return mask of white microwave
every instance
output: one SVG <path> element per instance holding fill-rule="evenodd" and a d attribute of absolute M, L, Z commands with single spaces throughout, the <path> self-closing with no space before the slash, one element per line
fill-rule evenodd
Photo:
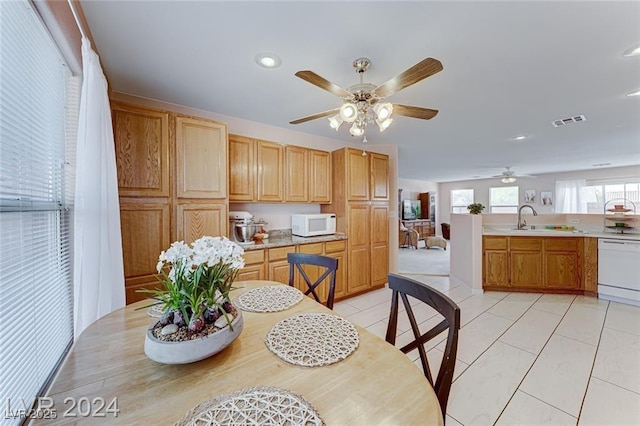
<path fill-rule="evenodd" d="M 292 219 L 292 234 L 298 236 L 306 237 L 335 234 L 336 230 L 336 215 L 323 213 L 319 214 L 295 214 L 291 215 Z"/>

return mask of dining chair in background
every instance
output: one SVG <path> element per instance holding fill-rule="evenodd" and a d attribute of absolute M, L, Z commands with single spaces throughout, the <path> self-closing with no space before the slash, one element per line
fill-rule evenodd
<path fill-rule="evenodd" d="M 323 303 L 317 293 L 318 287 L 325 279 L 329 278 L 329 285 L 326 303 L 325 305 L 330 309 L 333 309 L 336 280 L 336 273 L 338 266 L 338 259 L 321 255 L 298 253 L 288 253 L 287 260 L 290 266 L 289 275 L 289 285 L 294 286 L 296 268 L 305 283 L 307 288 L 304 292 L 305 295 L 312 294 L 315 299 L 318 303 Z M 325 268 L 316 280 L 312 282 L 304 268 L 305 265 L 310 266 L 315 266 L 321 268 Z"/>
<path fill-rule="evenodd" d="M 460 327 L 460 308 L 450 299 L 440 292 L 417 281 L 395 274 L 388 274 L 389 289 L 393 290 L 390 314 L 386 337 L 386 341 L 395 346 L 399 308 L 399 298 L 401 296 L 415 339 L 400 349 L 405 354 L 417 348 L 419 353 L 424 374 L 433 387 L 439 401 L 444 419 L 448 399 L 453 379 L 457 350 L 458 334 Z M 432 307 L 444 318 L 438 325 L 423 333 L 419 330 L 408 295 Z M 435 382 L 432 377 L 424 344 L 438 336 L 448 329 L 447 339 L 443 357 Z"/>

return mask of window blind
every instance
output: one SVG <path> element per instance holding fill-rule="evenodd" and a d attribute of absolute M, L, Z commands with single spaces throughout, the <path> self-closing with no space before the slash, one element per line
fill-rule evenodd
<path fill-rule="evenodd" d="M 72 342 L 73 334 L 71 251 L 71 213 L 73 189 L 69 183 L 74 180 L 68 175 L 73 171 L 72 152 L 73 127 L 77 113 L 77 83 L 70 75 L 55 44 L 30 3 L 23 1 L 0 2 L 0 139 L 0 402 L 2 406 L 1 424 L 19 424 L 24 420 L 7 412 L 7 407 L 14 409 L 29 407 L 37 396 L 43 393 Z"/>

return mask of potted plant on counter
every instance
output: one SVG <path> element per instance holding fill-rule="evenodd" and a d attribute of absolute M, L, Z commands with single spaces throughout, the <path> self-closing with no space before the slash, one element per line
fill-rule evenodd
<path fill-rule="evenodd" d="M 483 209 L 486 207 L 480 203 L 473 203 L 469 205 L 468 204 L 467 209 L 468 209 L 470 214 L 481 214 Z"/>
<path fill-rule="evenodd" d="M 162 313 L 162 317 L 147 330 L 145 342 L 145 354 L 154 361 L 170 364 L 182 364 L 200 360 L 219 352 L 231 343 L 239 335 L 243 328 L 242 312 L 231 303 L 229 295 L 238 272 L 244 265 L 243 250 L 240 246 L 224 237 L 210 237 L 206 236 L 195 241 L 190 246 L 181 241 L 173 243 L 169 249 L 160 254 L 157 266 L 161 288 L 140 290 L 150 294 L 155 303 L 145 307 L 158 305 Z"/>

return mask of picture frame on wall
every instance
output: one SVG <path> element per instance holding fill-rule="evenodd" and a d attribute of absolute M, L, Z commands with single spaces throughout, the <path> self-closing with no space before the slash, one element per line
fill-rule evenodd
<path fill-rule="evenodd" d="M 541 191 L 540 202 L 543 205 L 553 205 L 552 196 L 552 191 Z"/>
<path fill-rule="evenodd" d="M 534 189 L 529 189 L 524 191 L 524 202 L 527 203 L 535 203 L 536 201 L 536 190 Z"/>

